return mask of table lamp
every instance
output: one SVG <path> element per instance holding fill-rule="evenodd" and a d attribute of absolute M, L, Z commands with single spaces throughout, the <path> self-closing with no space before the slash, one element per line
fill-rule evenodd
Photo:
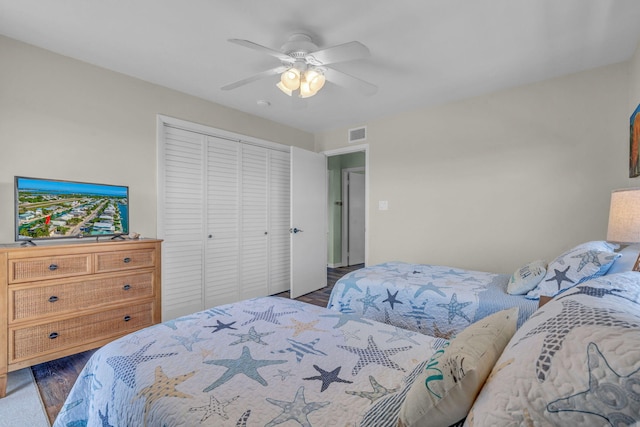
<path fill-rule="evenodd" d="M 631 244 L 640 242 L 640 188 L 629 188 L 612 191 L 611 198 L 608 227 L 607 232 L 607 241 L 625 244 Z M 640 271 L 640 254 L 633 267 L 633 271 Z"/>

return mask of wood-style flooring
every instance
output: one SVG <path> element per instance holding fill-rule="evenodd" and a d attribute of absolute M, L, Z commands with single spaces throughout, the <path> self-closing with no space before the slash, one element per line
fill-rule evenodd
<path fill-rule="evenodd" d="M 95 350 L 89 351 L 43 363 L 32 367 L 32 371 L 48 416 L 51 423 L 55 420 L 80 372 Z M 327 268 L 327 287 L 302 296 L 296 299 L 315 305 L 326 307 L 333 286 L 340 277 L 349 272 L 364 267 L 360 264 L 355 266 L 335 268 Z M 289 298 L 289 292 L 284 292 L 275 295 L 280 297 Z"/>

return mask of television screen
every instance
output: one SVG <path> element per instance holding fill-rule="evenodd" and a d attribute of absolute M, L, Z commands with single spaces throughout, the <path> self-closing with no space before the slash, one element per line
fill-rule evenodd
<path fill-rule="evenodd" d="M 45 239 L 109 236 L 114 236 L 129 233 L 128 196 L 128 186 L 123 186 L 22 177 L 15 177 L 15 197 L 16 241 L 25 241 Z"/>

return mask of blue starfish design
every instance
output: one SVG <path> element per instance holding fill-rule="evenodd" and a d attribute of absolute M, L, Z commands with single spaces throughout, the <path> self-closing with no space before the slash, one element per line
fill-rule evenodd
<path fill-rule="evenodd" d="M 545 280 L 545 282 L 549 282 L 555 280 L 557 281 L 558 290 L 562 289 L 561 288 L 561 285 L 563 281 L 567 281 L 571 283 L 575 283 L 574 281 L 568 278 L 566 274 L 567 272 L 570 268 L 570 266 L 566 266 L 568 267 L 563 271 L 562 271 L 555 269 L 554 268 L 555 276 Z"/>
<path fill-rule="evenodd" d="M 394 303 L 401 304 L 403 304 L 403 302 L 397 299 L 397 295 L 399 292 L 399 290 L 393 294 L 392 295 L 388 289 L 386 289 L 387 295 L 387 299 L 386 299 L 381 302 L 389 302 L 390 305 L 392 310 L 394 309 Z"/>
<path fill-rule="evenodd" d="M 570 257 L 576 259 L 581 259 L 580 263 L 576 271 L 579 272 L 588 264 L 591 263 L 598 267 L 601 267 L 601 263 L 598 255 L 603 252 L 595 250 L 590 250 L 586 252 Z M 606 261 L 610 261 L 616 256 L 611 255 L 604 258 Z"/>
<path fill-rule="evenodd" d="M 462 277 L 460 276 L 462 276 L 466 273 L 465 272 L 458 270 L 453 269 L 449 269 L 449 271 L 443 273 L 450 276 Z"/>
<path fill-rule="evenodd" d="M 293 314 L 298 311 L 291 311 L 276 313 L 274 313 L 274 307 L 273 305 L 266 310 L 261 312 L 246 310 L 242 310 L 246 313 L 254 315 L 253 319 L 251 319 L 243 323 L 242 326 L 255 322 L 259 320 L 263 320 L 278 325 L 280 325 L 278 318 L 285 315 L 289 314 Z"/>
<path fill-rule="evenodd" d="M 109 415 L 108 402 L 105 410 L 105 414 L 102 414 L 101 410 L 97 411 L 99 416 L 101 421 L 102 427 L 113 427 L 109 422 Z"/>
<path fill-rule="evenodd" d="M 377 400 L 389 394 L 395 393 L 400 388 L 389 389 L 385 387 L 378 383 L 372 375 L 370 375 L 369 380 L 373 390 L 372 392 L 362 391 L 345 391 L 345 393 L 357 396 L 368 399 L 373 403 Z"/>
<path fill-rule="evenodd" d="M 113 383 L 114 387 L 119 378 L 124 384 L 130 388 L 135 388 L 136 383 L 135 379 L 137 366 L 141 363 L 160 358 L 176 355 L 179 353 L 169 353 L 150 355 L 144 355 L 148 348 L 156 342 L 154 341 L 144 346 L 132 355 L 124 356 L 114 356 L 107 358 L 106 362 L 113 368 L 115 378 Z"/>
<path fill-rule="evenodd" d="M 236 359 L 225 359 L 205 361 L 206 364 L 223 366 L 228 369 L 220 378 L 203 390 L 204 392 L 208 392 L 225 383 L 237 375 L 241 373 L 264 386 L 269 385 L 258 372 L 258 369 L 265 366 L 286 363 L 286 360 L 257 360 L 252 358 L 249 348 L 244 346 L 240 357 Z"/>
<path fill-rule="evenodd" d="M 448 309 L 448 321 L 450 325 L 455 316 L 459 316 L 471 323 L 471 319 L 462 311 L 463 308 L 473 303 L 472 302 L 457 303 L 457 294 L 453 293 L 452 297 L 449 303 L 447 304 L 438 303 L 437 306 Z"/>
<path fill-rule="evenodd" d="M 306 354 L 317 355 L 321 355 L 326 356 L 327 354 L 321 351 L 316 349 L 315 346 L 321 339 L 317 338 L 309 343 L 305 343 L 291 339 L 287 338 L 287 341 L 292 345 L 284 350 L 278 350 L 277 352 L 283 354 L 287 352 L 293 352 L 296 356 L 298 364 L 303 358 Z"/>
<path fill-rule="evenodd" d="M 596 344 L 592 342 L 587 346 L 588 389 L 567 397 L 556 400 L 547 405 L 547 410 L 554 413 L 563 412 L 577 412 L 595 415 L 608 421 L 610 425 L 634 425 L 638 420 L 637 416 L 640 412 L 640 400 L 634 386 L 640 383 L 640 368 L 624 376 L 617 373 L 610 365 Z"/>
<path fill-rule="evenodd" d="M 528 338 L 540 334 L 545 334 L 540 354 L 536 362 L 536 375 L 539 382 L 544 382 L 551 367 L 555 354 L 562 349 L 563 343 L 568 334 L 575 328 L 585 326 L 597 326 L 631 328 L 640 328 L 640 323 L 631 323 L 617 318 L 612 315 L 622 312 L 613 309 L 590 307 L 570 299 L 561 301 L 563 308 L 559 314 L 546 320 L 535 328 L 529 331 L 516 345 Z"/>
<path fill-rule="evenodd" d="M 406 313 L 406 316 L 415 319 L 418 329 L 422 329 L 421 328 L 422 321 L 432 319 L 436 319 L 424 311 L 428 302 L 427 298 L 418 305 L 416 301 L 410 300 L 410 304 L 412 308 L 410 312 Z"/>
<path fill-rule="evenodd" d="M 231 306 L 227 309 L 219 308 L 217 307 L 209 309 L 202 313 L 206 314 L 208 319 L 209 319 L 217 315 L 231 316 L 232 315 L 228 313 L 228 309 L 234 308 Z"/>
<path fill-rule="evenodd" d="M 175 319 L 170 320 L 166 322 L 163 322 L 161 325 L 168 327 L 174 330 L 177 330 L 177 323 L 179 322 L 183 322 L 197 319 L 194 317 L 188 316 L 190 317 L 182 317 Z"/>
<path fill-rule="evenodd" d="M 357 316 L 349 314 L 343 313 L 339 313 L 341 314 L 320 315 L 320 317 L 335 317 L 339 319 L 337 324 L 332 328 L 336 329 L 344 326 L 347 322 L 352 321 L 369 325 L 373 324 Z"/>
<path fill-rule="evenodd" d="M 409 330 L 402 328 L 396 326 L 394 332 L 383 330 L 379 330 L 378 332 L 390 335 L 392 336 L 385 342 L 389 343 L 401 340 L 406 340 L 416 345 L 419 345 L 419 343 L 411 338 L 412 336 L 417 335 L 417 332 L 413 332 Z"/>
<path fill-rule="evenodd" d="M 320 375 L 312 377 L 303 378 L 303 380 L 322 380 L 321 392 L 325 391 L 331 383 L 335 382 L 348 383 L 352 383 L 354 382 L 339 378 L 339 373 L 341 369 L 341 366 L 337 368 L 330 372 L 325 370 L 314 364 L 313 366 L 320 374 Z"/>
<path fill-rule="evenodd" d="M 366 314 L 368 308 L 370 307 L 374 308 L 379 311 L 381 311 L 380 310 L 375 302 L 376 299 L 381 296 L 379 294 L 371 295 L 370 291 L 370 287 L 367 287 L 366 293 L 364 297 L 356 300 L 363 303 L 363 314 Z"/>
<path fill-rule="evenodd" d="M 362 291 L 358 285 L 355 282 L 347 281 L 346 280 L 339 283 L 344 286 L 341 297 L 343 297 L 347 294 L 350 289 L 353 289 L 359 293 L 362 293 Z"/>
<path fill-rule="evenodd" d="M 218 325 L 210 326 L 205 326 L 203 327 L 210 328 L 216 328 L 211 332 L 213 333 L 218 332 L 224 329 L 229 329 L 236 330 L 238 329 L 232 326 L 236 323 L 236 321 L 230 322 L 232 323 L 226 324 L 224 323 L 219 320 L 216 320 L 217 324 Z"/>
<path fill-rule="evenodd" d="M 617 294 L 614 292 L 624 292 L 620 289 L 597 288 L 589 286 L 577 286 L 574 288 L 578 291 L 565 295 L 561 296 L 555 299 L 559 300 L 573 295 L 586 295 L 591 297 L 600 298 L 604 298 L 604 296 L 609 295 L 627 300 L 635 304 L 640 304 L 632 298 L 628 298 L 622 295 Z"/>
<path fill-rule="evenodd" d="M 396 370 L 404 371 L 406 370 L 391 360 L 390 357 L 402 351 L 406 351 L 414 347 L 410 346 L 387 349 L 380 349 L 373 339 L 373 336 L 369 335 L 368 338 L 368 346 L 364 348 L 339 345 L 336 346 L 359 356 L 359 359 L 352 371 L 352 375 L 357 375 L 362 368 L 372 363 L 387 367 Z"/>
<path fill-rule="evenodd" d="M 309 414 L 322 408 L 329 405 L 332 402 L 306 402 L 304 395 L 304 386 L 301 386 L 297 391 L 294 400 L 290 402 L 267 398 L 265 399 L 270 403 L 276 405 L 283 409 L 283 412 L 264 426 L 267 427 L 272 427 L 286 422 L 290 420 L 294 420 L 303 427 L 311 427 L 311 424 L 308 419 Z"/>
<path fill-rule="evenodd" d="M 250 329 L 248 334 L 239 334 L 231 333 L 228 335 L 233 335 L 241 338 L 236 341 L 229 344 L 230 345 L 235 345 L 246 342 L 250 341 L 254 342 L 258 344 L 267 345 L 267 342 L 262 341 L 262 337 L 275 333 L 274 331 L 263 333 L 257 333 L 253 325 Z"/>
<path fill-rule="evenodd" d="M 437 286 L 435 285 L 431 282 L 427 283 L 429 284 L 424 285 L 420 285 L 420 286 L 416 291 L 414 295 L 414 298 L 416 298 L 426 291 L 430 291 L 434 292 L 443 297 L 446 297 L 446 294 L 439 289 L 444 288 L 446 287 Z"/>
<path fill-rule="evenodd" d="M 206 340 L 198 337 L 200 330 L 195 332 L 190 336 L 181 336 L 173 335 L 170 337 L 178 341 L 178 344 L 172 344 L 168 346 L 180 345 L 184 346 L 190 353 L 192 350 L 193 344 L 198 343 L 196 342 L 206 341 Z"/>

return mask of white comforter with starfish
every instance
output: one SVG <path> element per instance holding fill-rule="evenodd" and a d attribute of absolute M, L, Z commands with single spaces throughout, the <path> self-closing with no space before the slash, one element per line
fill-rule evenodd
<path fill-rule="evenodd" d="M 150 327 L 112 342 L 95 353 L 81 373 L 53 426 L 196 426 L 200 425 L 231 426 L 274 426 L 280 424 L 310 426 L 348 425 L 373 426 L 396 425 L 398 410 L 413 379 L 436 349 L 445 344 L 444 340 L 296 301 L 273 297 L 266 297 L 222 306 Z"/>

